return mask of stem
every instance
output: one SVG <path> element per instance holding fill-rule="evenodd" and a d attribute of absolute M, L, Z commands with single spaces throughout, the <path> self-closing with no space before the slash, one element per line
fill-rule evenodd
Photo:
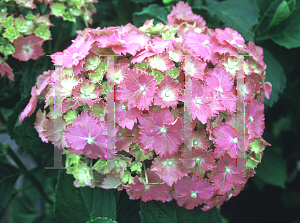
<path fill-rule="evenodd" d="M 58 51 L 61 40 L 61 37 L 63 32 L 65 21 L 64 19 L 59 33 L 55 48 L 54 47 L 54 52 L 57 52 Z"/>
<path fill-rule="evenodd" d="M 266 10 L 260 19 L 259 22 L 253 30 L 253 33 L 257 33 L 256 32 L 267 15 L 269 11 L 273 6 L 276 1 L 273 1 Z"/>
<path fill-rule="evenodd" d="M 6 124 L 6 120 L 1 110 L 0 113 L 0 121 L 4 126 Z"/>
<path fill-rule="evenodd" d="M 0 134 L 5 133 L 7 133 L 7 130 L 6 129 L 2 129 L 1 131 L 0 129 Z"/>
<path fill-rule="evenodd" d="M 43 189 L 43 187 L 41 184 L 30 172 L 24 171 L 24 175 L 30 180 L 33 185 L 35 185 L 37 189 L 40 193 L 43 199 L 48 202 L 48 203 L 52 205 L 54 204 L 52 200 L 49 199 L 47 195 Z M 19 158 L 11 148 L 10 146 L 6 144 L 1 146 L 5 148 L 8 153 L 8 154 L 14 161 L 19 167 L 22 170 L 27 170 L 27 169 Z"/>
<path fill-rule="evenodd" d="M 268 36 L 264 36 L 255 38 L 256 42 L 261 42 L 265 40 L 269 39 L 273 36 L 266 35 Z"/>
<path fill-rule="evenodd" d="M 43 15 L 42 10 L 41 12 L 40 4 L 36 4 L 37 6 L 38 12 L 42 15 Z"/>
<path fill-rule="evenodd" d="M 144 170 L 146 183 L 148 183 L 148 179 L 147 174 L 145 163 L 143 163 Z"/>
<path fill-rule="evenodd" d="M 280 33 L 278 34 L 269 35 L 263 36 L 257 36 L 259 37 L 255 38 L 255 41 L 263 41 L 267 39 L 269 39 L 273 37 L 280 36 L 281 34 Z"/>

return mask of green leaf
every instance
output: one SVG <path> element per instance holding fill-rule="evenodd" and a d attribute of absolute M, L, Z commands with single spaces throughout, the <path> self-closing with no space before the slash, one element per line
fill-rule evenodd
<path fill-rule="evenodd" d="M 292 129 L 292 117 L 290 116 L 285 116 L 287 117 L 281 116 L 279 120 L 275 122 L 273 122 L 273 126 L 272 131 L 274 136 L 277 137 L 279 136 L 281 132 L 285 130 L 287 131 L 291 131 Z"/>
<path fill-rule="evenodd" d="M 260 192 L 261 192 L 264 187 L 266 184 L 265 182 L 255 175 L 252 179 L 249 180 L 253 180 L 253 181 Z"/>
<path fill-rule="evenodd" d="M 135 3 L 138 4 L 145 4 L 153 2 L 155 0 L 130 0 L 130 1 Z"/>
<path fill-rule="evenodd" d="M 272 85 L 272 89 L 270 97 L 270 99 L 266 99 L 263 103 L 267 106 L 272 107 L 274 103 L 278 101 L 280 92 L 282 94 L 284 90 L 286 85 L 286 79 L 284 71 L 282 67 L 278 61 L 268 50 L 264 48 L 264 62 L 265 62 L 267 66 L 266 73 L 266 77 L 265 81 L 271 83 Z"/>
<path fill-rule="evenodd" d="M 203 223 L 222 223 L 222 219 L 220 215 L 219 209 L 215 207 L 207 211 L 202 211 L 200 207 L 197 207 L 192 210 L 188 210 L 182 207 L 178 207 L 176 215 L 177 215 L 177 222 L 180 223 L 188 223 L 192 222 Z"/>
<path fill-rule="evenodd" d="M 120 193 L 120 196 L 117 207 L 117 219 L 118 223 L 137 222 L 141 222 L 141 219 L 139 214 L 140 208 L 140 201 L 138 200 L 133 200 L 129 199 L 129 197 L 126 191 L 124 190 L 118 193 Z"/>
<path fill-rule="evenodd" d="M 36 110 L 31 116 L 24 119 L 22 125 L 19 124 L 19 116 L 25 107 L 29 100 L 29 97 L 27 97 L 18 102 L 12 111 L 12 114 L 8 118 L 6 125 L 9 134 L 11 138 L 15 140 L 17 144 L 25 150 L 25 152 L 34 156 L 37 158 L 36 160 L 39 166 L 44 168 L 48 166 L 49 167 L 53 166 L 53 152 L 54 146 L 50 143 L 46 143 L 42 142 L 34 126 L 36 114 L 37 109 L 43 107 L 43 105 L 38 105 Z"/>
<path fill-rule="evenodd" d="M 3 163 L 0 163 L 0 170 L 1 168 L 0 175 L 0 213 L 7 205 L 9 200 L 10 200 L 14 187 L 15 183 L 19 176 L 18 173 L 18 169 L 11 165 Z M 3 146 L 1 143 L 1 147 Z"/>
<path fill-rule="evenodd" d="M 165 24 L 167 24 L 167 18 L 168 12 L 162 7 L 156 4 L 151 4 L 150 6 L 144 7 L 142 11 L 133 13 L 133 21 L 134 25 L 138 27 L 143 25 L 146 20 L 149 20 L 154 19 L 154 24 L 161 22 Z"/>
<path fill-rule="evenodd" d="M 275 43 L 288 49 L 300 47 L 300 8 L 298 8 L 294 10 L 294 11 L 291 15 L 278 26 L 275 28 L 274 26 L 274 29 L 270 35 L 271 38 Z"/>
<path fill-rule="evenodd" d="M 117 222 L 112 220 L 105 217 L 99 217 L 97 218 L 96 218 L 93 220 L 86 222 L 87 223 L 117 223 Z"/>
<path fill-rule="evenodd" d="M 74 180 L 73 176 L 68 174 L 62 169 L 59 174 L 58 181 L 56 188 L 55 197 L 54 214 L 56 222 L 67 223 L 80 223 L 89 221 L 94 219 L 100 216 L 103 217 L 107 217 L 114 220 L 116 219 L 116 203 L 115 198 L 116 190 L 107 190 L 100 188 L 94 187 L 96 188 L 84 187 L 76 188 L 73 184 Z"/>
<path fill-rule="evenodd" d="M 169 4 L 175 2 L 179 2 L 176 0 L 163 0 L 164 5 L 165 4 Z"/>
<path fill-rule="evenodd" d="M 253 41 L 254 35 L 251 31 L 251 29 L 254 25 L 258 23 L 258 17 L 259 17 L 257 5 L 251 0 L 238 0 L 240 1 L 232 0 L 226 0 L 228 1 L 223 1 L 217 4 L 211 5 L 213 6 L 208 7 L 209 12 L 214 14 L 221 19 L 221 21 L 225 23 L 225 25 L 230 27 L 236 30 L 241 33 L 245 40 L 249 40 Z"/>
<path fill-rule="evenodd" d="M 285 182 L 287 175 L 286 170 L 287 172 L 287 166 L 285 161 L 282 157 L 280 153 L 275 149 L 277 148 L 271 147 L 273 148 L 266 149 L 262 158 L 262 161 L 258 166 L 256 170 L 256 177 L 260 178 L 263 182 L 276 186 L 280 187 L 285 188 Z"/>
<path fill-rule="evenodd" d="M 140 215 L 143 223 L 188 223 L 192 222 L 203 223 L 222 223 L 222 219 L 220 215 L 219 210 L 215 207 L 207 211 L 202 211 L 200 207 L 197 207 L 191 210 L 186 209 L 177 205 L 176 201 L 173 200 L 172 202 L 167 202 L 163 203 L 159 201 L 155 201 L 141 202 L 141 208 Z"/>
<path fill-rule="evenodd" d="M 283 191 L 282 195 L 281 196 L 282 202 L 286 207 L 291 208 L 297 209 L 300 205 L 300 196 L 299 192 L 293 191 L 285 191 L 287 190 Z"/>
<path fill-rule="evenodd" d="M 291 15 L 294 10 L 296 1 L 294 0 L 292 0 L 288 2 L 284 1 L 282 1 L 282 3 L 278 6 L 272 19 L 269 26 L 271 27 L 275 25 L 277 25 L 281 22 L 286 19 Z"/>
<path fill-rule="evenodd" d="M 32 223 L 37 219 L 40 214 L 40 213 L 34 211 L 28 204 L 25 199 L 20 196 L 18 196 L 13 200 L 11 208 L 10 215 L 12 222 Z"/>

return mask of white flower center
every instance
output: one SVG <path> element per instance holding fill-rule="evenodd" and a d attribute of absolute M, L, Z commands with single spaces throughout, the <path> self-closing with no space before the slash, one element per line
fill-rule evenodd
<path fill-rule="evenodd" d="M 115 74 L 115 80 L 119 80 L 120 76 L 120 72 L 119 72 Z"/>
<path fill-rule="evenodd" d="M 226 167 L 225 169 L 225 173 L 226 172 L 228 173 L 231 172 L 229 167 Z"/>
<path fill-rule="evenodd" d="M 249 119 L 250 122 L 253 122 L 253 117 L 250 116 Z"/>
<path fill-rule="evenodd" d="M 126 44 L 126 41 L 121 39 L 118 40 L 118 41 L 121 45 Z"/>
<path fill-rule="evenodd" d="M 168 160 L 167 163 L 168 166 L 172 166 L 173 165 L 173 161 L 172 160 Z"/>
<path fill-rule="evenodd" d="M 223 90 L 220 86 L 217 90 L 216 88 L 218 94 L 222 94 L 223 92 Z"/>
<path fill-rule="evenodd" d="M 203 104 L 200 98 L 195 98 L 195 104 Z"/>
<path fill-rule="evenodd" d="M 165 133 L 167 132 L 167 129 L 164 127 L 163 126 L 160 130 L 160 132 Z"/>
<path fill-rule="evenodd" d="M 236 41 L 235 40 L 231 40 L 230 43 L 230 44 L 235 45 L 236 43 Z"/>
<path fill-rule="evenodd" d="M 236 144 L 238 142 L 237 138 L 234 138 L 232 141 L 233 144 Z"/>
<path fill-rule="evenodd" d="M 197 140 L 193 140 L 193 145 L 196 146 L 198 145 L 198 141 Z"/>
<path fill-rule="evenodd" d="M 146 90 L 145 86 L 140 86 L 140 91 L 143 92 Z"/>
<path fill-rule="evenodd" d="M 90 144 L 94 143 L 94 138 L 90 136 L 87 138 L 87 143 Z"/>
<path fill-rule="evenodd" d="M 241 93 L 242 93 L 244 96 L 246 92 L 246 88 L 245 85 L 242 85 L 240 88 Z"/>
<path fill-rule="evenodd" d="M 126 110 L 127 108 L 128 107 L 123 104 L 121 107 L 123 110 Z"/>
<path fill-rule="evenodd" d="M 235 67 L 231 64 L 229 64 L 228 68 L 231 70 L 235 69 L 233 68 Z"/>
<path fill-rule="evenodd" d="M 78 53 L 74 53 L 72 57 L 75 59 L 77 59 L 79 55 Z"/>
<path fill-rule="evenodd" d="M 195 162 L 199 163 L 201 160 L 201 158 L 200 157 L 196 157 L 195 160 Z"/>
<path fill-rule="evenodd" d="M 193 198 L 197 198 L 197 192 L 193 191 L 191 193 L 191 197 Z"/>
<path fill-rule="evenodd" d="M 209 40 L 206 40 L 202 43 L 207 46 L 209 45 Z"/>
<path fill-rule="evenodd" d="M 170 97 L 170 91 L 166 91 L 165 93 L 165 97 Z"/>

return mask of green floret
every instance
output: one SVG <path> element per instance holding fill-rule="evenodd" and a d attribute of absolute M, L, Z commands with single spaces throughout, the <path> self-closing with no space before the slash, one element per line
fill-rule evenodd
<path fill-rule="evenodd" d="M 65 11 L 66 7 L 64 4 L 59 3 L 55 3 L 50 6 L 51 8 L 51 10 L 52 14 L 56 16 L 56 17 L 60 17 L 64 16 Z"/>
<path fill-rule="evenodd" d="M 51 34 L 48 28 L 46 27 L 40 26 L 42 27 L 38 27 L 35 31 L 36 36 L 43 38 L 45 40 L 49 40 L 51 38 Z"/>
<path fill-rule="evenodd" d="M 6 29 L 3 35 L 3 37 L 7 38 L 11 43 L 13 40 L 18 38 L 19 37 L 19 33 L 18 30 L 13 27 L 10 27 Z"/>

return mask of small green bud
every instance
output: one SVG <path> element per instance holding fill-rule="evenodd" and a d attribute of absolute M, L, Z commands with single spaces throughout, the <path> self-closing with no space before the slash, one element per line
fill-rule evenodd
<path fill-rule="evenodd" d="M 173 79 L 177 78 L 179 74 L 178 69 L 179 68 L 173 67 L 171 68 L 173 69 L 165 73 L 167 74 L 173 78 Z"/>
<path fill-rule="evenodd" d="M 1 45 L 7 42 L 8 41 L 4 38 L 0 37 L 0 45 Z"/>
<path fill-rule="evenodd" d="M 67 150 L 63 150 L 63 153 L 66 154 L 66 167 L 68 168 L 74 165 L 76 165 L 80 162 L 81 156 L 81 155 L 76 154 L 72 153 Z"/>
<path fill-rule="evenodd" d="M 28 14 L 24 17 L 28 20 L 33 20 L 35 16 L 31 13 Z"/>
<path fill-rule="evenodd" d="M 13 20 L 14 22 L 14 18 L 12 15 L 8 17 L 2 22 L 1 26 L 7 28 L 12 27 L 14 24 Z"/>
<path fill-rule="evenodd" d="M 105 107 L 102 106 L 97 103 L 94 103 L 91 110 L 92 114 L 94 114 L 96 116 L 101 117 L 105 112 Z"/>
<path fill-rule="evenodd" d="M 48 40 L 51 39 L 51 34 L 48 28 L 46 27 L 40 26 L 42 27 L 38 27 L 35 31 L 36 36 L 43 38 L 44 40 Z"/>
<path fill-rule="evenodd" d="M 7 8 L 5 7 L 3 8 L 1 8 L 0 13 L 6 13 L 7 12 Z"/>
<path fill-rule="evenodd" d="M 69 171 L 69 170 L 67 171 L 69 174 L 72 173 L 78 184 L 83 185 L 91 185 L 92 176 L 91 173 L 90 169 L 85 163 L 81 162 L 79 164 L 71 168 L 73 169 Z"/>
<path fill-rule="evenodd" d="M 70 5 L 74 5 L 77 9 L 81 9 L 81 8 L 85 3 L 85 1 L 83 0 L 70 0 Z"/>
<path fill-rule="evenodd" d="M 82 11 L 81 10 L 74 7 L 73 7 L 69 9 L 69 11 L 71 14 L 72 15 L 76 17 L 81 15 L 82 13 Z"/>
<path fill-rule="evenodd" d="M 134 179 L 134 177 L 132 177 L 130 172 L 127 170 L 124 171 L 124 176 L 120 175 L 120 177 L 122 181 L 123 184 L 128 184 L 126 183 L 130 184 L 133 183 Z"/>
<path fill-rule="evenodd" d="M 79 113 L 75 110 L 68 110 L 64 116 L 63 116 L 66 122 L 66 124 L 70 124 L 73 123 L 73 122 L 77 116 L 78 114 Z"/>
<path fill-rule="evenodd" d="M 247 157 L 246 166 L 250 168 L 257 167 L 257 166 L 259 162 L 259 161 L 249 156 Z"/>
<path fill-rule="evenodd" d="M 70 12 L 65 12 L 63 15 L 63 20 L 71 21 L 72 22 L 76 22 L 76 18 L 69 13 Z"/>
<path fill-rule="evenodd" d="M 52 14 L 56 16 L 57 17 L 62 17 L 64 15 L 66 7 L 64 4 L 58 3 L 54 3 L 50 6 Z"/>
<path fill-rule="evenodd" d="M 14 22 L 14 23 L 16 27 L 19 31 L 20 33 L 28 35 L 32 33 L 34 25 L 33 21 L 28 21 L 23 18 L 16 18 Z"/>
<path fill-rule="evenodd" d="M 106 72 L 107 70 L 107 62 L 108 61 L 104 60 L 100 62 L 97 68 L 98 69 L 99 69 Z"/>
<path fill-rule="evenodd" d="M 256 153 L 262 152 L 264 148 L 264 147 L 261 146 L 259 141 L 257 140 L 258 141 L 251 142 L 249 146 L 250 146 L 251 150 L 252 151 Z"/>
<path fill-rule="evenodd" d="M 95 165 L 91 168 L 102 174 L 107 174 L 112 170 L 114 166 L 112 165 L 108 165 L 108 162 L 105 160 L 100 159 L 94 164 Z"/>
<path fill-rule="evenodd" d="M 148 64 L 146 62 L 143 62 L 135 64 L 135 68 L 138 69 L 142 69 L 143 68 L 147 69 L 148 68 Z"/>
<path fill-rule="evenodd" d="M 1 50 L 5 56 L 11 55 L 14 54 L 15 50 L 15 48 L 12 44 L 8 43 L 4 43 L 2 47 L 1 45 Z"/>
<path fill-rule="evenodd" d="M 11 43 L 13 40 L 18 38 L 19 37 L 19 33 L 18 30 L 13 27 L 10 27 L 6 29 L 3 35 L 3 37 L 7 38 Z"/>
<path fill-rule="evenodd" d="M 131 165 L 130 163 L 130 167 L 129 165 L 131 171 L 133 172 L 133 171 L 137 173 L 138 174 L 140 174 L 142 171 L 142 163 L 138 162 L 138 163 L 134 161 L 133 161 Z"/>
<path fill-rule="evenodd" d="M 89 78 L 92 82 L 92 83 L 96 84 L 94 83 L 98 83 L 102 81 L 104 75 L 103 72 L 104 71 L 98 70 L 94 71 L 92 71 L 89 76 Z"/>
<path fill-rule="evenodd" d="M 91 54 L 87 56 L 85 62 L 86 60 L 85 66 L 84 64 L 85 69 L 92 70 L 96 69 L 99 64 L 100 60 L 98 56 L 93 54 Z"/>

